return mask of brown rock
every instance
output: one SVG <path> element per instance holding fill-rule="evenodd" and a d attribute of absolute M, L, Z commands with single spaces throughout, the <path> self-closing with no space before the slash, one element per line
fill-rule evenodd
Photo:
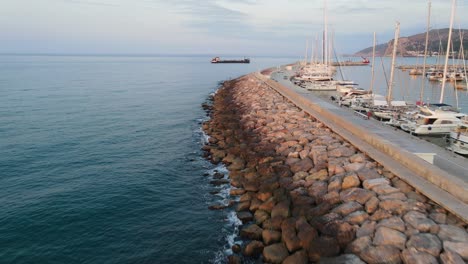
<path fill-rule="evenodd" d="M 296 222 L 297 237 L 298 237 L 300 241 L 301 247 L 305 249 L 309 248 L 311 242 L 318 237 L 318 233 L 317 232 L 313 227 L 308 224 L 307 220 L 303 217 L 300 217 Z"/>
<path fill-rule="evenodd" d="M 400 200 L 404 201 L 408 199 L 407 198 L 405 194 L 401 192 L 397 192 L 393 193 L 384 195 L 380 195 L 379 198 L 381 200 Z"/>
<path fill-rule="evenodd" d="M 241 258 L 239 256 L 235 255 L 231 255 L 229 256 L 228 257 L 228 264 L 241 264 L 242 262 L 241 263 Z"/>
<path fill-rule="evenodd" d="M 407 207 L 407 203 L 403 201 L 399 200 L 384 200 L 379 203 L 379 207 L 384 210 L 398 214 L 401 214 L 406 211 Z"/>
<path fill-rule="evenodd" d="M 391 217 L 382 220 L 378 223 L 377 227 L 381 227 L 381 226 L 393 229 L 401 232 L 405 232 L 405 224 L 401 218 L 399 217 Z"/>
<path fill-rule="evenodd" d="M 267 201 L 268 199 L 272 197 L 272 193 L 270 192 L 258 192 L 256 197 L 258 197 L 256 198 L 263 202 Z"/>
<path fill-rule="evenodd" d="M 420 231 L 421 232 L 429 232 L 432 226 L 436 225 L 431 219 L 427 218 L 427 216 L 419 212 L 413 211 L 409 211 L 409 212 L 405 214 L 403 218 L 404 218 L 405 222 L 414 228 Z"/>
<path fill-rule="evenodd" d="M 272 230 L 263 230 L 262 233 L 263 243 L 264 241 L 265 245 L 268 245 L 281 241 L 281 232 Z"/>
<path fill-rule="evenodd" d="M 372 192 L 373 191 L 379 195 L 387 195 L 400 192 L 399 190 L 389 185 L 385 185 L 381 184 L 383 185 L 379 185 L 372 188 Z"/>
<path fill-rule="evenodd" d="M 270 198 L 266 201 L 261 204 L 258 209 L 261 210 L 271 213 L 273 208 L 275 205 L 275 201 L 273 197 Z"/>
<path fill-rule="evenodd" d="M 352 156 L 355 152 L 356 151 L 352 148 L 343 147 L 339 147 L 339 148 L 334 149 L 328 152 L 328 156 L 331 157 L 347 157 Z"/>
<path fill-rule="evenodd" d="M 365 204 L 365 208 L 366 212 L 370 214 L 374 213 L 377 209 L 379 205 L 380 201 L 377 197 L 371 197 Z"/>
<path fill-rule="evenodd" d="M 376 226 L 376 222 L 374 221 L 365 221 L 361 226 L 361 227 L 357 229 L 356 236 L 359 237 L 369 236 L 373 236 Z"/>
<path fill-rule="evenodd" d="M 380 209 L 377 210 L 377 211 L 372 214 L 369 218 L 370 220 L 375 221 L 379 221 L 386 218 L 392 217 L 392 214 L 388 211 Z"/>
<path fill-rule="evenodd" d="M 364 163 L 360 163 L 356 162 L 357 163 L 351 163 L 347 164 L 344 166 L 343 167 L 346 172 L 355 172 L 360 170 L 364 168 L 365 166 L 365 164 Z"/>
<path fill-rule="evenodd" d="M 360 185 L 360 181 L 357 175 L 353 173 L 353 174 L 348 175 L 343 178 L 343 181 L 341 187 L 343 190 L 345 189 L 354 188 L 352 187 L 357 187 Z"/>
<path fill-rule="evenodd" d="M 307 252 L 304 250 L 300 250 L 289 256 L 281 263 L 284 264 L 307 264 L 308 262 Z"/>
<path fill-rule="evenodd" d="M 250 201 L 248 201 L 239 203 L 238 204 L 236 208 L 236 211 L 244 211 L 249 209 L 250 207 Z"/>
<path fill-rule="evenodd" d="M 376 231 L 375 236 L 373 242 L 374 245 L 379 246 L 393 246 L 400 249 L 405 249 L 406 235 L 396 230 L 385 227 L 378 227 Z"/>
<path fill-rule="evenodd" d="M 267 246 L 263 249 L 263 257 L 266 262 L 271 263 L 281 263 L 285 258 L 289 256 L 289 255 L 288 251 L 283 243 L 279 243 Z"/>
<path fill-rule="evenodd" d="M 340 197 L 343 202 L 355 201 L 363 205 L 364 204 L 372 197 L 376 195 L 372 192 L 361 188 L 351 188 L 345 190 L 340 193 Z"/>
<path fill-rule="evenodd" d="M 405 182 L 399 179 L 395 181 L 394 180 L 393 185 L 401 191 L 406 194 L 407 193 L 412 192 L 414 189 L 409 185 Z"/>
<path fill-rule="evenodd" d="M 316 200 L 325 195 L 328 191 L 328 186 L 326 182 L 322 181 L 315 181 L 312 186 L 308 188 L 308 194 Z"/>
<path fill-rule="evenodd" d="M 262 252 L 264 248 L 264 246 L 262 242 L 254 240 L 254 241 L 249 242 L 244 249 L 243 255 L 250 257 L 255 257 L 259 256 Z"/>
<path fill-rule="evenodd" d="M 338 192 L 341 191 L 342 182 L 342 178 L 340 177 L 332 177 L 328 185 L 328 192 L 332 192 L 334 191 Z"/>
<path fill-rule="evenodd" d="M 328 173 L 327 169 L 322 169 L 322 170 L 315 172 L 306 177 L 305 180 L 308 181 L 315 180 L 324 181 L 328 179 Z"/>
<path fill-rule="evenodd" d="M 365 155 L 361 153 L 358 153 L 354 155 L 349 158 L 349 160 L 352 164 L 353 163 L 357 162 L 362 163 L 366 161 L 366 157 Z"/>
<path fill-rule="evenodd" d="M 442 264 L 465 264 L 466 262 L 456 253 L 452 251 L 446 251 L 440 255 L 440 259 Z"/>
<path fill-rule="evenodd" d="M 456 253 L 462 257 L 465 261 L 468 261 L 468 243 L 466 242 L 458 242 L 444 241 L 443 244 L 444 250 L 447 251 L 452 251 Z"/>
<path fill-rule="evenodd" d="M 290 165 L 291 171 L 294 173 L 301 171 L 308 171 L 313 168 L 313 162 L 310 158 L 306 158 L 301 160 L 300 160 L 297 162 Z"/>
<path fill-rule="evenodd" d="M 289 252 L 293 252 L 301 248 L 301 242 L 299 238 L 297 236 L 295 228 L 296 222 L 297 221 L 293 218 L 289 218 L 285 220 L 284 220 L 282 224 L 281 223 L 282 236 L 282 240 L 286 245 L 286 246 L 289 251 Z"/>
<path fill-rule="evenodd" d="M 356 239 L 351 243 L 348 246 L 346 250 L 346 252 L 350 252 L 358 255 L 365 249 L 370 246 L 371 246 L 372 242 L 370 236 L 364 236 Z"/>
<path fill-rule="evenodd" d="M 262 203 L 261 201 L 255 198 L 254 197 L 251 201 L 249 209 L 252 212 L 254 212 L 259 209 L 259 208 Z"/>
<path fill-rule="evenodd" d="M 234 244 L 231 248 L 234 254 L 235 253 L 240 253 L 242 250 L 241 246 L 238 244 Z"/>
<path fill-rule="evenodd" d="M 363 183 L 363 187 L 366 189 L 370 190 L 380 185 L 389 185 L 390 183 L 390 181 L 386 178 L 377 178 L 373 179 L 369 179 L 364 181 Z"/>
<path fill-rule="evenodd" d="M 445 224 L 446 222 L 446 217 L 447 217 L 445 213 L 433 212 L 428 216 L 433 220 L 433 221 L 439 224 Z"/>
<path fill-rule="evenodd" d="M 242 222 L 244 224 L 248 222 L 253 220 L 253 216 L 252 213 L 251 213 L 247 211 L 243 211 L 241 212 L 237 212 L 237 216 Z"/>
<path fill-rule="evenodd" d="M 442 247 L 441 241 L 439 239 L 436 235 L 427 233 L 419 233 L 421 234 L 416 234 L 410 237 L 409 241 L 407 242 L 407 246 L 408 248 L 412 247 L 418 250 L 419 251 L 428 253 L 432 255 L 433 256 L 438 257 Z"/>
<path fill-rule="evenodd" d="M 408 264 L 438 264 L 438 263 L 437 259 L 433 256 L 425 252 L 420 252 L 414 248 L 410 248 L 402 251 L 401 256 L 403 263 Z"/>
<path fill-rule="evenodd" d="M 444 241 L 463 242 L 468 242 L 468 235 L 466 231 L 464 229 L 457 226 L 451 225 L 440 225 L 440 228 L 438 234 L 437 234 L 440 239 Z"/>
<path fill-rule="evenodd" d="M 423 203 L 427 202 L 427 197 L 424 196 L 424 195 L 414 192 L 410 192 L 406 194 L 408 198 L 408 199 L 412 199 Z"/>
<path fill-rule="evenodd" d="M 252 225 L 245 226 L 245 227 L 241 229 L 240 236 L 243 238 L 247 238 L 253 240 L 260 240 L 262 237 L 262 231 L 263 231 L 259 226 L 255 224 L 250 224 Z"/>
<path fill-rule="evenodd" d="M 374 169 L 365 168 L 358 171 L 357 172 L 359 179 L 362 181 L 374 179 L 381 178 L 381 176 L 377 173 L 378 172 Z"/>
<path fill-rule="evenodd" d="M 369 264 L 397 264 L 401 263 L 400 252 L 398 248 L 390 246 L 379 246 L 375 247 L 371 246 L 365 249 L 359 254 L 360 258 Z"/>
<path fill-rule="evenodd" d="M 245 191 L 244 189 L 236 189 L 234 188 L 230 190 L 230 195 L 233 196 L 237 196 L 242 195 L 246 192 Z"/>
<path fill-rule="evenodd" d="M 340 248 L 336 239 L 331 237 L 323 236 L 321 236 L 312 241 L 308 250 L 308 253 L 309 261 L 313 262 L 317 262 L 321 257 L 331 257 L 336 256 L 340 253 Z"/>
<path fill-rule="evenodd" d="M 363 206 L 357 202 L 353 201 L 351 201 L 340 205 L 331 211 L 339 214 L 343 216 L 347 216 L 347 215 L 356 211 L 361 211 L 363 208 Z"/>
<path fill-rule="evenodd" d="M 340 203 L 340 196 L 338 192 L 334 191 L 326 194 L 318 199 L 317 203 L 327 203 L 331 205 L 334 205 Z"/>
<path fill-rule="evenodd" d="M 270 216 L 268 212 L 261 210 L 256 210 L 254 216 L 255 221 L 257 225 L 260 225 L 265 221 L 270 218 Z"/>
<path fill-rule="evenodd" d="M 289 202 L 285 201 L 283 201 L 274 206 L 271 212 L 271 216 L 272 218 L 279 217 L 286 218 L 290 216 L 290 213 Z"/>
<path fill-rule="evenodd" d="M 357 211 L 350 214 L 344 218 L 344 221 L 348 222 L 351 224 L 360 224 L 367 220 L 369 217 L 369 216 L 366 212 L 362 211 Z"/>

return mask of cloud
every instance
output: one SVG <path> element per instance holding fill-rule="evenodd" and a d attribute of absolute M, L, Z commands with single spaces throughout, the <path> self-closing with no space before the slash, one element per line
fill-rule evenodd
<path fill-rule="evenodd" d="M 97 1 L 93 1 L 89 0 L 90 1 L 84 0 L 62 0 L 67 3 L 78 4 L 96 6 L 114 7 L 120 6 L 120 5 L 113 3 L 101 2 Z"/>

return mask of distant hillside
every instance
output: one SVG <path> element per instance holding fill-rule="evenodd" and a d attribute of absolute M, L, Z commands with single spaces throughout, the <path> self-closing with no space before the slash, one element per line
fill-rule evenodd
<path fill-rule="evenodd" d="M 397 50 L 397 56 L 412 56 L 423 55 L 425 43 L 426 34 L 425 32 L 407 37 L 400 37 Z M 450 29 L 447 28 L 443 29 L 434 29 L 429 32 L 429 37 L 428 54 L 436 54 L 439 52 L 445 54 L 445 50 L 447 46 L 447 42 L 449 30 Z M 387 43 L 376 46 L 376 56 L 391 56 L 393 48 L 394 38 Z M 456 54 L 460 49 L 460 32 L 458 29 L 452 31 L 453 50 Z M 462 29 L 461 33 L 463 37 L 463 46 L 465 50 L 465 56 L 467 55 L 468 49 L 468 40 L 467 29 Z M 372 47 L 369 47 L 354 54 L 357 56 L 372 56 Z"/>

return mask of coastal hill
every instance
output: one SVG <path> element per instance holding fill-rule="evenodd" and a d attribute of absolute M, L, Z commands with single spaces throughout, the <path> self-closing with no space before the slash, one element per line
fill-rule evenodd
<path fill-rule="evenodd" d="M 423 55 L 425 43 L 426 34 L 425 32 L 406 37 L 400 37 L 398 45 L 397 54 L 399 56 L 414 56 Z M 450 29 L 447 28 L 443 29 L 434 29 L 429 31 L 429 39 L 428 54 L 434 55 L 440 53 L 444 53 L 447 46 L 447 42 L 449 30 Z M 391 56 L 393 47 L 394 39 L 387 42 L 376 46 L 376 56 Z M 460 49 L 460 30 L 457 29 L 452 31 L 453 49 L 456 54 Z M 355 56 L 363 56 L 367 57 L 372 56 L 372 46 L 355 53 Z M 465 50 L 465 56 L 467 55 L 468 43 L 468 35 L 465 34 L 468 30 L 462 28 L 461 33 L 463 37 L 463 46 Z"/>

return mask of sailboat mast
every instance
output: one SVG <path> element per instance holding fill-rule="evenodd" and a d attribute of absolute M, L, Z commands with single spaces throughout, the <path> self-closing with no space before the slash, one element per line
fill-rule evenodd
<path fill-rule="evenodd" d="M 373 41 L 372 64 L 371 77 L 370 92 L 373 93 L 373 88 L 375 77 L 374 72 L 375 74 L 375 67 L 374 69 L 375 62 L 375 58 L 376 40 L 376 32 L 374 32 L 373 35 Z"/>
<path fill-rule="evenodd" d="M 445 87 L 446 85 L 447 72 L 448 66 L 449 57 L 451 40 L 453 24 L 454 22 L 455 10 L 456 4 L 456 0 L 452 0 L 451 19 L 450 17 L 449 33 L 448 37 L 447 50 L 445 60 L 445 61 L 442 84 L 441 93 L 439 103 L 443 103 Z"/>
<path fill-rule="evenodd" d="M 304 64 L 307 65 L 308 55 L 308 40 L 306 40 L 306 46 L 305 51 Z"/>
<path fill-rule="evenodd" d="M 396 56 L 397 50 L 398 42 L 400 27 L 400 23 L 398 22 L 396 22 L 396 26 L 394 44 L 393 49 L 392 60 L 391 69 L 389 86 L 388 91 L 387 100 L 388 106 L 391 106 L 392 97 L 392 93 L 394 76 L 394 72 Z"/>
<path fill-rule="evenodd" d="M 427 27 L 425 43 L 425 47 L 423 63 L 423 68 L 421 81 L 420 100 L 419 100 L 421 104 L 423 102 L 424 90 L 426 79 L 425 80 L 426 70 L 426 60 L 428 48 L 429 35 L 430 25 L 431 5 L 431 1 L 429 1 L 428 4 L 428 8 Z"/>
<path fill-rule="evenodd" d="M 328 49 L 328 36 L 327 15 L 327 2 L 328 1 L 324 0 L 324 58 L 325 56 L 324 61 L 325 65 L 328 65 L 328 58 L 329 54 Z"/>

